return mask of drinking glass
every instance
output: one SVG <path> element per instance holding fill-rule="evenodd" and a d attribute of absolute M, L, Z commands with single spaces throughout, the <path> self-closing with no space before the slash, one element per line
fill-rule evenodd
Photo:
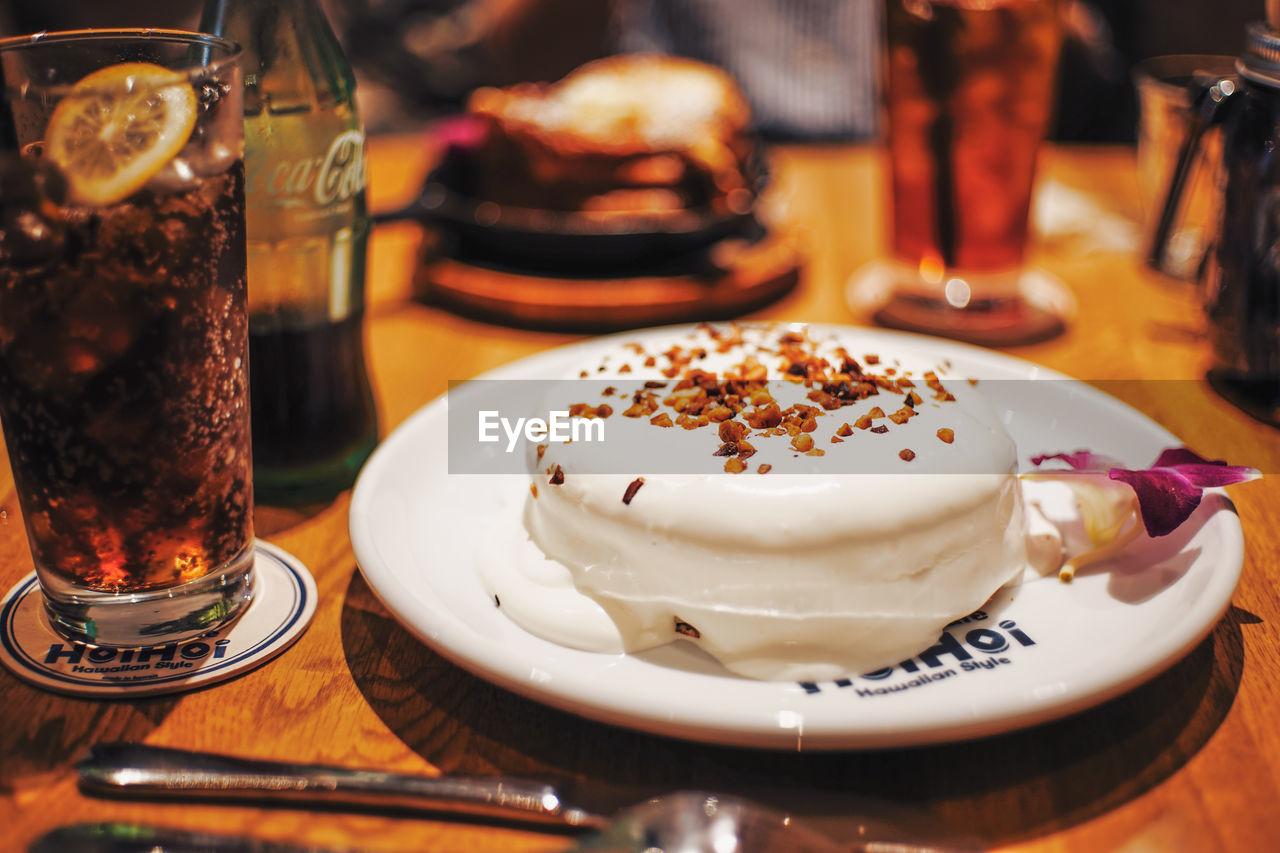
<path fill-rule="evenodd" d="M 885 93 L 891 180 L 892 264 L 875 264 L 856 275 L 850 294 L 855 305 L 869 309 L 880 324 L 994 345 L 1020 343 L 1060 333 L 1069 298 L 1058 281 L 1023 266 L 1037 154 L 1050 120 L 1060 42 L 1056 0 L 886 0 L 888 78 Z"/>
<path fill-rule="evenodd" d="M 1235 57 L 1193 54 L 1152 57 L 1137 64 L 1132 74 L 1139 103 L 1137 154 L 1138 180 L 1144 212 L 1143 254 L 1150 266 L 1177 279 L 1193 282 L 1199 278 L 1203 259 L 1220 212 L 1221 142 L 1217 127 L 1208 127 L 1198 139 L 1196 135 L 1197 118 L 1192 97 L 1192 84 L 1206 77 L 1216 80 L 1235 75 Z M 1181 155 L 1192 145 L 1195 163 L 1189 170 L 1175 225 L 1158 257 L 1151 257 L 1166 195 Z"/>
<path fill-rule="evenodd" d="M 243 611 L 253 595 L 253 510 L 249 419 L 241 88 L 238 47 L 221 39 L 172 31 L 95 30 L 44 34 L 0 40 L 0 418 L 45 607 L 54 629 L 72 639 L 109 646 L 157 645 L 184 639 L 220 627 Z"/>

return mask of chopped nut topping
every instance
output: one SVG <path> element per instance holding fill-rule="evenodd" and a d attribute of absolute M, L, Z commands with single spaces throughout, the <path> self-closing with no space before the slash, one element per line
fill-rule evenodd
<path fill-rule="evenodd" d="M 656 395 L 649 393 L 638 393 L 633 396 L 633 404 L 626 410 L 622 413 L 626 417 L 645 417 L 653 414 L 657 411 L 658 405 Z"/>
<path fill-rule="evenodd" d="M 908 449 L 903 449 L 898 454 L 901 459 L 905 461 L 910 461 L 914 459 L 916 455 L 912 450 Z"/>
<path fill-rule="evenodd" d="M 762 408 L 758 408 L 751 412 L 745 413 L 743 417 L 752 428 L 759 429 L 766 429 L 777 427 L 782 421 L 782 411 L 776 404 L 770 403 Z"/>
<path fill-rule="evenodd" d="M 904 424 L 912 417 L 918 414 L 916 411 L 908 406 L 905 406 L 887 417 L 894 423 L 898 425 Z"/>
<path fill-rule="evenodd" d="M 682 620 L 678 617 L 674 617 L 674 629 L 677 634 L 695 639 L 699 639 L 701 636 L 700 632 L 692 625 Z"/>
<path fill-rule="evenodd" d="M 762 382 L 766 380 L 768 375 L 768 371 L 766 366 L 758 361 L 754 356 L 747 356 L 737 370 L 736 374 L 731 372 L 731 376 L 745 382 Z"/>
<path fill-rule="evenodd" d="M 532 496 L 535 500 L 538 496 L 538 490 L 536 484 L 531 484 L 530 488 Z"/>
<path fill-rule="evenodd" d="M 594 419 L 598 418 L 603 419 L 608 418 L 613 412 L 612 407 L 607 404 L 602 404 L 596 407 L 592 407 L 584 403 L 572 404 L 569 408 L 569 415 L 572 417 L 582 417 L 590 419 Z"/>
<path fill-rule="evenodd" d="M 629 505 L 639 490 L 644 484 L 644 478 L 638 477 L 630 483 L 626 489 L 623 496 L 622 501 L 625 505 Z"/>
<path fill-rule="evenodd" d="M 771 470 L 772 466 L 766 463 L 761 463 L 757 469 L 757 473 L 762 474 L 767 474 Z"/>
<path fill-rule="evenodd" d="M 945 443 L 950 444 L 954 442 L 954 431 L 949 428 L 939 428 L 937 431 L 937 437 Z"/>
<path fill-rule="evenodd" d="M 555 465 L 548 482 L 552 485 L 562 485 L 565 481 L 565 474 L 560 464 Z"/>
<path fill-rule="evenodd" d="M 940 381 L 935 373 L 927 371 L 924 375 L 927 387 L 934 392 L 934 399 L 941 401 L 954 401 L 955 397 L 947 391 Z"/>
<path fill-rule="evenodd" d="M 699 416 L 695 418 L 685 413 L 681 413 L 676 419 L 676 424 L 688 430 L 696 429 L 707 425 L 710 421 L 708 417 L 704 415 Z"/>
<path fill-rule="evenodd" d="M 840 399 L 824 390 L 815 390 L 808 392 L 807 398 L 817 403 L 824 409 L 829 411 L 840 408 L 843 404 Z"/>
<path fill-rule="evenodd" d="M 550 445 L 544 444 L 540 444 L 536 446 L 536 457 L 538 461 L 540 461 Z"/>
<path fill-rule="evenodd" d="M 665 379 L 637 378 L 635 387 L 609 386 L 603 396 L 619 399 L 618 411 L 625 417 L 646 418 L 653 427 L 696 430 L 713 424 L 720 440 L 714 454 L 726 458 L 725 471 L 745 471 L 745 461 L 757 451 L 746 439 L 786 437 L 796 452 L 817 456 L 825 452 L 814 446 L 815 435 L 826 434 L 831 445 L 843 443 L 859 429 L 883 434 L 915 417 L 925 399 L 923 386 L 927 385 L 934 401 L 954 400 L 938 377 L 943 368 L 918 374 L 872 352 L 855 359 L 846 349 L 817 341 L 803 331 L 780 332 L 773 347 L 756 339 L 748 343 L 741 328 L 732 324 L 721 327 L 705 324 L 699 327 L 708 347 L 672 345 L 662 353 L 647 354 L 639 343 L 623 346 L 647 367 L 657 369 Z M 880 394 L 903 401 L 898 405 L 873 406 L 865 413 L 833 430 L 818 430 L 819 417 Z M 742 346 L 742 357 L 716 373 L 698 367 L 709 351 L 729 353 Z M 787 390 L 808 400 L 783 407 L 768 389 L 780 378 L 804 389 Z M 573 416 L 608 417 L 616 411 L 613 405 L 576 404 L 569 412 Z M 631 364 L 611 362 L 611 369 L 623 374 L 632 372 Z"/>

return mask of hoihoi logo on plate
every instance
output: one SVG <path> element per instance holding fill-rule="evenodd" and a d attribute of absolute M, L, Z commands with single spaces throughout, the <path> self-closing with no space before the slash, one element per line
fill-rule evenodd
<path fill-rule="evenodd" d="M 807 694 L 821 693 L 824 688 L 851 689 L 858 698 L 874 698 L 891 695 L 962 676 L 977 674 L 1016 664 L 1028 648 L 1037 645 L 1033 638 L 1013 620 L 1004 618 L 995 623 L 985 611 L 979 610 L 948 625 L 936 644 L 897 665 L 880 669 L 857 677 L 840 679 L 821 685 L 815 682 L 799 682 Z"/>

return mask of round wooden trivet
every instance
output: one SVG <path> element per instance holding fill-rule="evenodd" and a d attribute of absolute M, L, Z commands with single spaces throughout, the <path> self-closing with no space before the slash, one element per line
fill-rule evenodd
<path fill-rule="evenodd" d="M 799 280 L 803 256 L 795 234 L 773 230 L 755 242 L 731 238 L 710 247 L 691 268 L 672 275 L 653 274 L 630 277 L 571 278 L 488 267 L 448 258 L 428 257 L 415 278 L 415 293 L 420 300 L 455 312 L 504 325 L 548 330 L 596 332 L 690 321 L 731 319 L 772 302 L 793 288 Z"/>

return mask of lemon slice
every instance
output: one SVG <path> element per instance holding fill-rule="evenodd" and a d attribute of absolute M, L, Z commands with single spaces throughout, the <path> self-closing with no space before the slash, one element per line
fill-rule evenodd
<path fill-rule="evenodd" d="M 195 124 L 197 101 L 193 88 L 182 74 L 154 64 L 129 62 L 101 68 L 80 80 L 55 108 L 47 127 L 45 152 L 66 174 L 71 200 L 82 204 L 103 205 L 114 203 L 137 191 L 185 145 Z"/>

